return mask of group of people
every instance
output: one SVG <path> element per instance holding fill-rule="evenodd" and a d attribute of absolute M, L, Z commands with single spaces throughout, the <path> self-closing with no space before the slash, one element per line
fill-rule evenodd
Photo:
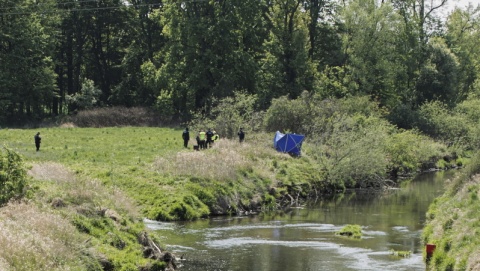
<path fill-rule="evenodd" d="M 215 130 L 209 129 L 205 132 L 204 130 L 200 130 L 196 136 L 197 145 L 193 148 L 198 150 L 201 149 L 206 149 L 212 147 L 212 146 L 215 142 L 219 140 L 219 136 L 217 132 Z M 188 127 L 183 131 L 182 136 L 184 143 L 184 147 L 188 149 L 188 143 L 190 139 L 190 133 Z M 240 143 L 244 141 L 245 135 L 243 128 L 240 128 L 239 132 L 237 133 L 239 138 Z"/>
<path fill-rule="evenodd" d="M 197 135 L 196 137 L 197 145 L 199 149 L 206 149 L 212 147 L 213 143 L 219 139 L 219 136 L 214 129 L 212 132 L 212 129 L 208 129 L 206 133 L 204 130 L 200 130 Z"/>

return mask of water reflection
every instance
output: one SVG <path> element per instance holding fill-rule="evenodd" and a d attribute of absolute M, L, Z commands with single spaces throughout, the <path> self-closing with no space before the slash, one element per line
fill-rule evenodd
<path fill-rule="evenodd" d="M 423 247 L 420 247 L 420 237 L 428 206 L 443 190 L 444 180 L 452 176 L 453 172 L 438 172 L 419 176 L 400 189 L 396 189 L 386 193 L 376 194 L 359 192 L 313 201 L 302 208 L 296 208 L 282 214 L 218 218 L 187 223 L 160 223 L 152 221 L 145 221 L 149 227 L 161 232 L 163 246 L 177 254 L 185 257 L 180 270 L 210 270 L 233 271 L 256 270 L 261 271 L 308 270 L 425 270 L 422 255 Z M 347 224 L 357 224 L 362 226 L 363 238 L 359 240 L 353 240 L 337 237 L 334 233 Z M 399 258 L 391 255 L 391 249 L 399 251 L 412 251 L 412 256 L 408 258 Z"/>

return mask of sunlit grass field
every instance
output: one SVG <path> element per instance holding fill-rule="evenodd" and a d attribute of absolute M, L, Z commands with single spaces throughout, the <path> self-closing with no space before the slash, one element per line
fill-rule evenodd
<path fill-rule="evenodd" d="M 116 128 L 61 128 L 29 129 L 6 129 L 0 130 L 0 135 L 4 146 L 17 152 L 23 156 L 27 164 L 51 162 L 59 163 L 67 167 L 77 175 L 97 179 L 107 186 L 119 187 L 139 202 L 147 203 L 157 197 L 165 198 L 164 193 L 177 192 L 174 187 L 166 187 L 165 179 L 151 167 L 153 162 L 161 157 L 167 158 L 180 151 L 188 151 L 183 149 L 183 142 L 181 138 L 181 130 L 165 128 L 131 127 L 120 127 Z M 35 151 L 33 136 L 38 130 L 41 134 L 42 140 L 40 151 Z"/>
<path fill-rule="evenodd" d="M 138 212 L 142 207 L 142 198 L 146 207 L 158 197 L 167 198 L 161 186 L 164 179 L 152 167 L 153 163 L 162 156 L 184 150 L 180 132 L 174 129 L 125 127 L 121 128 L 53 128 L 31 129 L 0 129 L 1 144 L 5 147 L 15 151 L 22 156 L 32 178 L 29 182 L 29 191 L 21 204 L 13 203 L 0 209 L 0 246 L 16 249 L 0 250 L 0 270 L 101 270 L 96 257 L 104 257 L 117 267 L 131 266 L 131 270 L 148 265 L 148 259 L 143 259 L 141 246 L 136 239 L 136 235 L 144 229 L 140 221 L 145 215 Z M 33 135 L 41 132 L 42 142 L 40 151 L 36 153 Z"/>
<path fill-rule="evenodd" d="M 29 160 L 36 162 L 47 161 L 55 161 L 66 164 L 79 170 L 88 170 L 83 163 L 87 163 L 95 171 L 100 168 L 107 168 L 140 165 L 152 162 L 158 155 L 167 155 L 172 152 L 176 152 L 182 149 L 181 131 L 167 128 L 129 127 L 120 127 L 116 128 L 56 128 L 34 129 L 0 129 L 0 136 L 4 145 L 16 151 L 24 156 Z M 41 133 L 42 141 L 40 152 L 35 152 L 33 136 L 37 131 Z"/>
<path fill-rule="evenodd" d="M 108 187 L 116 187 L 123 191 L 137 203 L 145 217 L 161 220 L 182 219 L 193 219 L 211 214 L 211 210 L 204 203 L 213 203 L 220 193 L 226 194 L 230 197 L 242 197 L 238 195 L 232 195 L 232 191 L 242 193 L 245 199 L 255 198 L 254 194 L 268 185 L 274 177 L 268 170 L 271 159 L 287 159 L 286 155 L 277 153 L 272 147 L 272 142 L 268 135 L 250 135 L 244 143 L 240 144 L 234 139 L 230 140 L 222 139 L 212 148 L 204 151 L 193 151 L 195 134 L 191 133 L 191 140 L 188 149 L 183 148 L 182 129 L 141 127 L 115 127 L 113 128 L 55 128 L 33 129 L 2 129 L 0 133 L 4 145 L 24 156 L 27 164 L 54 162 L 64 165 L 76 175 L 98 180 Z M 40 151 L 36 153 L 33 137 L 37 131 L 41 133 L 42 141 Z M 250 179 L 247 175 L 256 175 Z"/>

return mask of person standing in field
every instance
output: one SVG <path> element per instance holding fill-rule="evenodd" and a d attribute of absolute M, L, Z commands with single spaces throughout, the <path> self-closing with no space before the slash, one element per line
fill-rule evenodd
<path fill-rule="evenodd" d="M 184 143 L 184 148 L 188 148 L 188 144 L 190 137 L 189 131 L 188 127 L 183 131 L 182 136 Z"/>
<path fill-rule="evenodd" d="M 206 133 L 202 130 L 201 129 L 198 135 L 199 141 L 199 148 L 202 149 L 206 149 Z"/>
<path fill-rule="evenodd" d="M 212 145 L 213 141 L 213 137 L 214 135 L 210 128 L 209 128 L 207 132 L 206 133 L 206 148 L 208 147 L 209 149 Z"/>
<path fill-rule="evenodd" d="M 215 130 L 213 131 L 213 135 L 212 139 L 214 143 L 219 140 L 219 136 L 217 132 Z"/>
<path fill-rule="evenodd" d="M 36 132 L 38 133 L 34 136 L 34 139 L 37 153 L 39 151 L 41 142 L 40 132 Z"/>
<path fill-rule="evenodd" d="M 245 132 L 244 134 L 243 128 L 240 128 L 239 133 L 238 131 L 239 142 L 241 143 L 243 142 L 245 137 Z"/>

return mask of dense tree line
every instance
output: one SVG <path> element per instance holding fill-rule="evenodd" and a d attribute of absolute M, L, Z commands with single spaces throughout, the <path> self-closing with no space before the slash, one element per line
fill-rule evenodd
<path fill-rule="evenodd" d="M 285 96 L 298 99 L 305 90 L 324 98 L 367 95 L 393 113 L 391 119 L 401 126 L 408 126 L 408 113 L 428 101 L 436 101 L 453 106 L 479 91 L 480 25 L 479 9 L 472 6 L 465 10 L 454 10 L 447 19 L 438 12 L 445 10 L 446 0 L 426 1 L 422 0 L 189 0 L 0 0 L 0 123 L 10 123 L 67 114 L 86 108 L 118 105 L 155 107 L 164 115 L 187 119 L 195 112 L 210 113 L 216 101 L 239 93 L 256 96 L 256 110 L 266 110 L 274 98 Z"/>

